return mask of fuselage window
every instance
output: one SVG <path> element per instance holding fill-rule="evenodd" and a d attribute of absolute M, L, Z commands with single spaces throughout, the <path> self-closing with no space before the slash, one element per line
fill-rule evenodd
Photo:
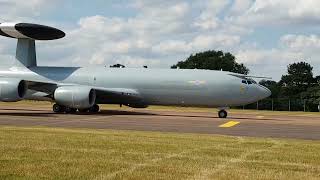
<path fill-rule="evenodd" d="M 252 84 L 252 81 L 248 81 L 248 84 Z"/>

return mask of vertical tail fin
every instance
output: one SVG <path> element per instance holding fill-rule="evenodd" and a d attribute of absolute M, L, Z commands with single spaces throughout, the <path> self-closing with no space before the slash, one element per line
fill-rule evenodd
<path fill-rule="evenodd" d="M 36 53 L 35 40 L 27 39 L 18 39 L 16 51 L 16 66 L 24 66 L 28 68 L 32 67 L 37 66 L 36 55 Z"/>

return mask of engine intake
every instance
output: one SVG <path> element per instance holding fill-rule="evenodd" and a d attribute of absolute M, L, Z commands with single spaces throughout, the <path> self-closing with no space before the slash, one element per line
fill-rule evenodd
<path fill-rule="evenodd" d="M 28 87 L 27 88 L 27 83 L 23 80 L 11 78 L 0 78 L 0 101 L 9 102 L 14 102 L 22 100 L 26 94 Z"/>
<path fill-rule="evenodd" d="M 83 109 L 92 107 L 95 103 L 96 99 L 96 94 L 95 90 L 89 87 L 81 86 L 63 86 L 57 88 L 54 93 L 54 98 L 57 103 L 61 105 L 67 106 L 73 108 Z"/>

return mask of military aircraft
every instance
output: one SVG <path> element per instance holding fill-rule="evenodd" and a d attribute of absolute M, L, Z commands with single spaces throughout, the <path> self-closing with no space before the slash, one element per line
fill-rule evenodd
<path fill-rule="evenodd" d="M 0 101 L 7 102 L 14 102 L 26 99 L 45 100 L 54 101 L 53 109 L 54 113 L 99 112 L 99 108 L 98 104 L 114 104 L 125 105 L 134 108 L 145 108 L 150 105 L 204 106 L 211 107 L 215 107 L 219 109 L 218 116 L 221 118 L 227 118 L 227 113 L 226 109 L 231 106 L 239 106 L 255 102 L 271 95 L 271 91 L 252 80 L 253 77 L 230 72 L 206 70 L 167 69 L 127 68 L 115 68 L 97 67 L 93 68 L 71 67 L 43 67 L 37 66 L 35 40 L 53 40 L 65 37 L 64 31 L 51 27 L 37 24 L 25 23 L 0 23 L 0 35 L 12 38 L 18 39 L 16 51 L 16 56 L 14 64 L 0 67 Z"/>

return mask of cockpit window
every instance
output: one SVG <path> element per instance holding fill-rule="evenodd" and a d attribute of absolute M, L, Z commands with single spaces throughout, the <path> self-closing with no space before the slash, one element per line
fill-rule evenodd
<path fill-rule="evenodd" d="M 246 79 L 246 83 L 250 85 L 253 84 L 257 84 L 257 82 L 252 79 L 248 79 L 247 81 Z"/>
<path fill-rule="evenodd" d="M 253 84 L 257 84 L 257 82 L 253 80 L 249 79 L 251 80 L 242 80 L 242 83 L 245 84 L 249 84 L 249 85 Z"/>

